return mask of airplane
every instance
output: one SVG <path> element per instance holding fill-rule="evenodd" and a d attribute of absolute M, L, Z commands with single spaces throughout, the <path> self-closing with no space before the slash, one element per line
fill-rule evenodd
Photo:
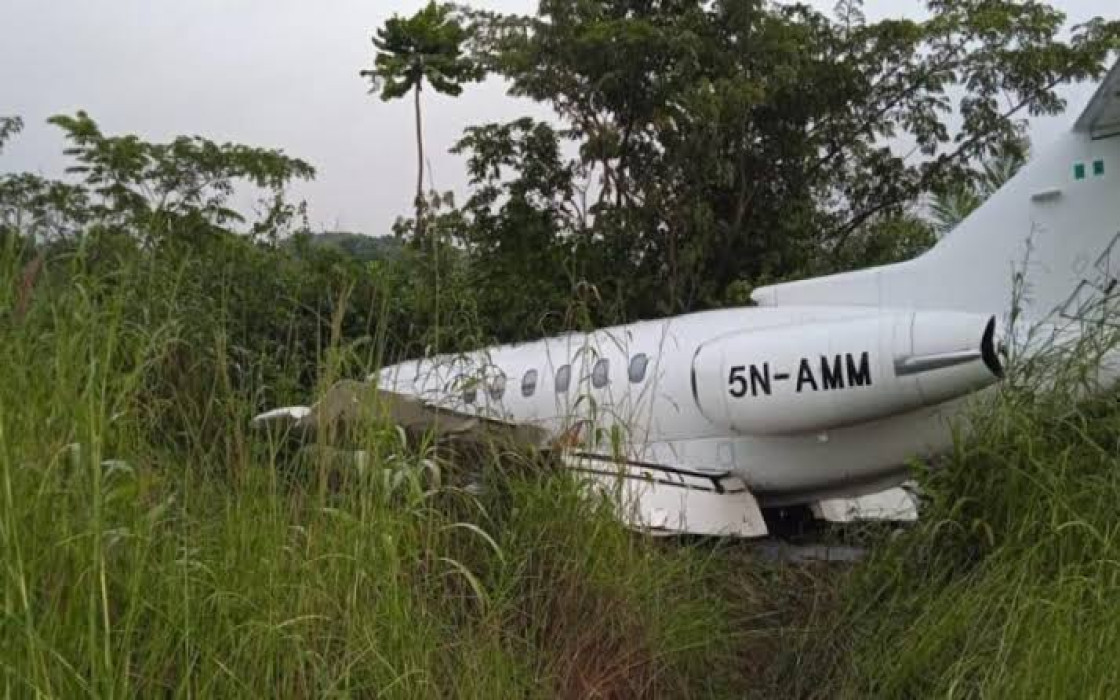
<path fill-rule="evenodd" d="M 278 409 L 256 417 L 257 424 L 284 421 L 308 428 L 353 415 L 353 408 L 372 396 L 399 425 L 449 436 L 500 434 L 553 451 L 565 465 L 615 497 L 619 517 L 630 527 L 655 534 L 697 534 L 758 538 L 770 534 L 774 509 L 801 508 L 822 521 L 915 520 L 918 504 L 904 485 L 913 460 L 946 453 L 953 445 L 955 421 L 966 414 L 970 399 L 996 390 L 1007 369 L 1008 346 L 1022 339 L 1021 328 L 1046 329 L 1050 338 L 1076 338 L 1109 313 L 1120 275 L 1120 61 L 1109 72 L 1073 126 L 926 253 L 901 263 L 763 287 L 751 295 L 756 306 L 705 311 L 453 355 L 423 358 L 383 368 L 363 382 L 340 382 L 315 406 Z"/>

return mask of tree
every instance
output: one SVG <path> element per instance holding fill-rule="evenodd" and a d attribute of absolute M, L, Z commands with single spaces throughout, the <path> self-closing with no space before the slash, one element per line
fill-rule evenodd
<path fill-rule="evenodd" d="M 480 62 L 510 80 L 511 93 L 552 105 L 564 123 L 563 135 L 575 142 L 577 156 L 565 164 L 590 195 L 588 225 L 571 227 L 558 218 L 553 245 L 581 251 L 579 264 L 606 296 L 624 298 L 630 315 L 645 316 L 723 305 L 743 286 L 853 265 L 886 262 L 929 239 L 912 210 L 923 198 L 970 174 L 973 165 L 1019 139 L 1024 117 L 1061 112 L 1065 105 L 1054 90 L 1060 83 L 1099 77 L 1120 36 L 1120 23 L 1096 19 L 1069 30 L 1061 13 L 1041 2 L 1009 0 L 929 0 L 929 19 L 865 21 L 859 0 L 843 0 L 832 17 L 805 5 L 736 0 L 542 0 L 536 17 L 474 13 L 472 31 Z M 493 228 L 473 231 L 473 238 L 505 235 Z M 557 206 L 534 197 L 527 203 L 544 211 Z M 889 245 L 881 236 L 898 234 L 907 245 Z M 889 258 L 859 260 L 856 251 Z"/>
<path fill-rule="evenodd" d="M 371 92 L 380 91 L 380 98 L 386 101 L 400 98 L 412 92 L 414 100 L 418 166 L 415 204 L 418 224 L 418 232 L 422 232 L 424 203 L 423 182 L 425 168 L 421 103 L 421 92 L 426 81 L 437 92 L 453 96 L 461 95 L 463 83 L 479 80 L 482 76 L 477 65 L 464 54 L 464 43 L 469 35 L 457 19 L 454 7 L 446 4 L 437 4 L 433 1 L 415 15 L 405 19 L 394 14 L 371 38 L 377 50 L 373 68 L 360 71 L 360 75 L 371 82 Z"/>
<path fill-rule="evenodd" d="M 0 175 L 0 235 L 18 234 L 32 240 L 55 240 L 73 237 L 84 227 L 88 220 L 89 201 L 84 189 L 80 186 L 50 180 L 33 173 L 11 173 Z M 23 120 L 18 117 L 0 117 L 0 154 L 7 142 L 23 129 Z"/>
<path fill-rule="evenodd" d="M 181 136 L 168 143 L 149 143 L 134 135 L 107 136 L 85 112 L 80 111 L 74 116 L 56 115 L 48 121 L 63 130 L 70 145 L 64 152 L 77 162 L 66 171 L 81 178 L 81 186 L 44 182 L 24 190 L 25 200 L 34 203 L 41 195 L 54 193 L 55 200 L 83 206 L 84 212 L 72 212 L 70 219 L 95 222 L 99 228 L 119 230 L 152 245 L 170 237 L 196 237 L 202 233 L 230 231 L 233 226 L 248 224 L 246 232 L 257 239 L 275 240 L 299 217 L 303 207 L 286 202 L 285 188 L 294 179 L 311 179 L 315 172 L 312 165 L 276 150 L 227 143 L 219 144 L 198 136 Z M 261 214 L 251 222 L 229 202 L 240 185 L 249 185 L 265 191 L 261 201 Z"/>
<path fill-rule="evenodd" d="M 32 172 L 0 175 L 0 232 L 13 231 L 36 241 L 55 241 L 75 239 L 83 233 L 92 219 L 91 201 L 84 186 L 47 179 Z"/>
<path fill-rule="evenodd" d="M 376 237 L 355 233 L 339 231 L 325 231 L 317 233 L 304 232 L 294 236 L 286 242 L 294 249 L 305 244 L 311 248 L 316 248 L 336 250 L 361 263 L 392 261 L 400 257 L 403 244 L 398 238 L 389 235 Z"/>
<path fill-rule="evenodd" d="M 467 154 L 467 168 L 474 191 L 461 210 L 455 211 L 440 222 L 454 240 L 468 255 L 468 284 L 491 333 L 504 340 L 521 340 L 566 329 L 560 312 L 571 297 L 574 276 L 587 276 L 573 267 L 580 258 L 577 238 L 559 236 L 562 231 L 578 228 L 581 216 L 572 173 L 561 152 L 561 134 L 547 124 L 524 118 L 508 124 L 490 124 L 469 128 L 452 152 Z"/>
<path fill-rule="evenodd" d="M 50 288 L 82 287 L 83 299 L 109 304 L 129 325 L 119 340 L 146 337 L 172 320 L 174 337 L 145 370 L 145 414 L 161 423 L 161 437 L 175 436 L 184 417 L 195 416 L 218 445 L 231 420 L 242 420 L 212 404 L 209 383 L 216 377 L 267 405 L 289 401 L 310 391 L 318 375 L 324 337 L 359 341 L 377 327 L 386 341 L 377 347 L 391 357 L 411 347 L 408 320 L 417 315 L 384 289 L 383 271 L 356 256 L 380 257 L 379 265 L 405 280 L 409 270 L 396 271 L 400 240 L 346 236 L 350 251 L 312 243 L 309 236 L 282 236 L 304 222 L 291 220 L 301 209 L 284 201 L 285 187 L 294 180 L 313 176 L 313 167 L 278 150 L 211 141 L 200 136 L 181 136 L 160 144 L 132 135 L 105 134 L 89 114 L 79 113 L 49 120 L 64 131 L 71 163 L 65 183 L 30 173 L 0 173 L 0 243 L 10 263 L 13 252 L 25 266 L 14 289 L 0 289 L 0 323 L 32 313 L 38 299 L 50 298 Z M 253 211 L 233 204 L 251 189 L 263 190 L 263 206 Z M 15 130 L 16 121 L 0 119 L 0 140 Z M 114 361 L 130 362 L 129 352 L 114 355 Z"/>

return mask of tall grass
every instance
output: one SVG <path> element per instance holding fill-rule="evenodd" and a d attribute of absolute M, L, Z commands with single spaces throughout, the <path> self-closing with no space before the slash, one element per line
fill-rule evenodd
<path fill-rule="evenodd" d="M 959 440 L 955 454 L 920 475 L 926 498 L 922 522 L 915 530 L 882 546 L 867 564 L 853 571 L 827 634 L 803 640 L 818 663 L 802 665 L 803 694 L 856 697 L 1115 697 L 1120 695 L 1120 527 L 1120 410 L 1115 392 L 1088 397 L 1083 387 L 1098 365 L 1097 345 L 1116 346 L 1105 328 L 1073 352 L 1049 353 L 1028 364 L 996 397 L 979 406 L 971 422 L 971 434 Z"/>
<path fill-rule="evenodd" d="M 254 410 L 300 396 L 310 361 L 324 382 L 372 370 L 382 335 L 371 326 L 365 345 L 346 346 L 338 299 L 324 338 L 240 331 L 260 320 L 239 306 L 239 276 L 218 277 L 206 259 L 129 256 L 108 267 L 92 259 L 105 251 L 79 248 L 69 257 L 43 259 L 6 238 L 0 251 L 0 568 L 0 677 L 5 697 L 574 697 L 1111 697 L 1120 689 L 1120 412 L 1112 395 L 1086 399 L 1077 389 L 1085 361 L 1059 363 L 1053 391 L 1038 392 L 1035 378 L 1011 383 L 973 420 L 972 432 L 943 463 L 918 473 L 927 500 L 923 521 L 908 532 L 881 537 L 870 560 L 854 568 L 765 564 L 744 545 L 715 541 L 657 541 L 627 532 L 573 481 L 530 456 L 483 453 L 466 464 L 486 486 L 482 493 L 462 488 L 464 463 L 428 446 L 408 444 L 393 426 L 369 425 L 351 437 L 368 459 L 340 459 L 330 450 L 294 452 L 291 444 L 247 429 Z"/>
<path fill-rule="evenodd" d="M 403 446 L 395 429 L 375 425 L 357 438 L 373 459 L 349 466 L 321 457 L 294 459 L 289 448 L 244 429 L 264 388 L 254 381 L 262 374 L 232 358 L 222 324 L 214 324 L 209 344 L 195 326 L 215 309 L 226 314 L 220 298 L 191 298 L 169 270 L 143 261 L 124 264 L 111 274 L 90 274 L 82 250 L 27 279 L 28 256 L 9 241 L 0 256 L 0 420 L 0 560 L 4 606 L 0 624 L 0 677 L 5 697 L 250 697 L 570 697 L 703 696 L 739 694 L 746 689 L 736 656 L 743 642 L 734 602 L 719 593 L 728 569 L 716 549 L 667 546 L 624 532 L 602 505 L 581 497 L 577 483 L 523 459 L 490 457 L 479 466 L 489 487 L 481 497 L 463 491 L 439 453 Z M 266 361 L 284 365 L 283 350 Z"/>

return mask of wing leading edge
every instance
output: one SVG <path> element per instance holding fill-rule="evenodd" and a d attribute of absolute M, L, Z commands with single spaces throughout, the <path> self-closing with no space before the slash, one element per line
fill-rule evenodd
<path fill-rule="evenodd" d="M 261 426 L 282 421 L 288 427 L 307 432 L 356 424 L 365 419 L 377 418 L 391 422 L 412 433 L 431 433 L 436 439 L 459 440 L 474 442 L 500 441 L 519 447 L 546 447 L 550 436 L 542 427 L 470 414 L 446 408 L 412 395 L 380 389 L 370 382 L 343 380 L 333 385 L 313 407 L 292 407 L 273 410 L 255 417 L 252 423 Z"/>

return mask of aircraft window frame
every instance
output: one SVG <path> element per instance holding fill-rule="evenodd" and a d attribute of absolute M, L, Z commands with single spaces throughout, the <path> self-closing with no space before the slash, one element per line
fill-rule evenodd
<path fill-rule="evenodd" d="M 628 378 L 631 383 L 636 384 L 643 382 L 647 375 L 650 358 L 646 353 L 638 353 L 632 357 L 628 366 Z"/>
<path fill-rule="evenodd" d="M 537 387 L 538 379 L 538 371 L 535 369 L 529 369 L 524 373 L 521 383 L 521 393 L 523 397 L 528 398 L 534 395 Z"/>
<path fill-rule="evenodd" d="M 500 401 L 504 395 L 506 387 L 506 378 L 504 374 L 499 374 L 490 381 L 488 387 L 488 395 L 492 401 Z"/>
<path fill-rule="evenodd" d="M 555 377 L 555 387 L 556 393 L 567 393 L 570 387 L 571 377 L 571 364 L 565 364 L 557 369 Z"/>
<path fill-rule="evenodd" d="M 591 374 L 591 383 L 594 389 L 601 389 L 609 385 L 610 381 L 610 363 L 608 358 L 600 358 L 594 365 Z"/>

